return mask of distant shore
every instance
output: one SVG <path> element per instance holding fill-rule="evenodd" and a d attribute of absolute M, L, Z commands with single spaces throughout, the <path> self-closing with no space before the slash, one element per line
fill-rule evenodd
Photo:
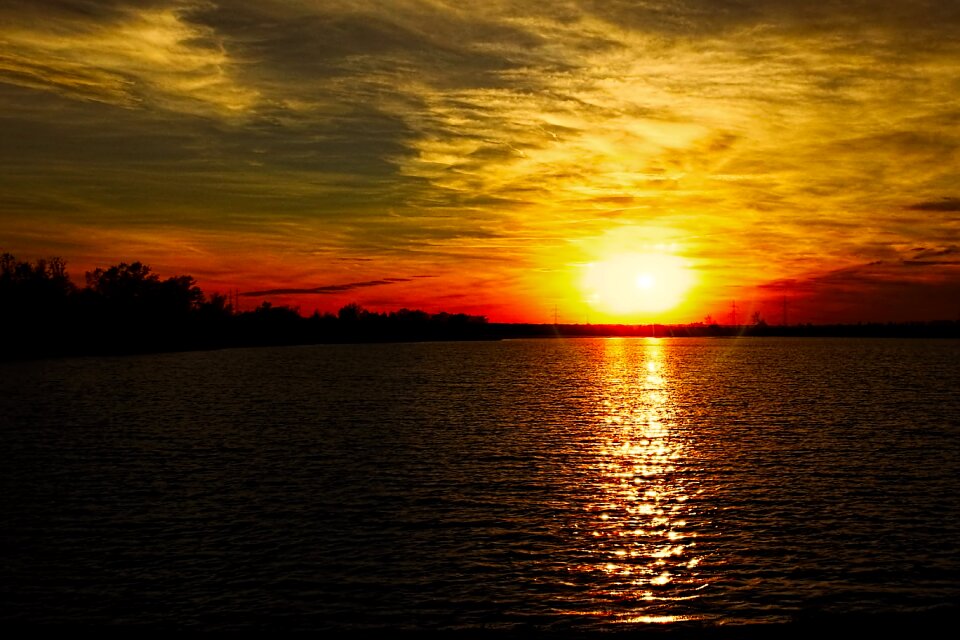
<path fill-rule="evenodd" d="M 886 337 L 919 338 L 960 338 L 960 321 L 936 321 L 934 322 L 777 325 L 762 323 L 751 325 L 706 325 L 701 323 L 681 324 L 490 324 L 492 332 L 501 338 L 548 337 Z"/>
<path fill-rule="evenodd" d="M 127 355 L 143 353 L 214 350 L 226 348 L 334 344 L 470 341 L 495 341 L 515 339 L 650 338 L 865 338 L 960 339 L 960 322 L 834 324 L 830 325 L 707 325 L 547 324 L 491 323 L 471 317 L 443 314 L 443 319 L 418 323 L 388 322 L 346 322 L 333 317 L 303 318 L 291 312 L 278 317 L 226 316 L 213 326 L 201 326 L 196 332 L 189 326 L 172 326 L 169 332 L 159 328 L 149 332 L 130 331 L 121 327 L 109 332 L 102 327 L 91 327 L 50 338 L 41 333 L 21 332 L 21 340 L 7 340 L 0 344 L 0 361 L 69 356 Z"/>

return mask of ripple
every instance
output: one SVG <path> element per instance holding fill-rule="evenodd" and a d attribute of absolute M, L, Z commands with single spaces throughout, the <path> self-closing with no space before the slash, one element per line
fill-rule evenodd
<path fill-rule="evenodd" d="M 813 613 L 870 615 L 924 611 L 960 600 L 960 533 L 959 344 L 955 341 L 588 339 L 404 345 L 336 345 L 1 364 L 6 385 L 0 393 L 0 443 L 5 471 L 0 526 L 3 538 L 2 618 L 16 624 L 124 625 L 201 630 L 260 628 L 351 630 L 607 630 L 785 622 Z"/>

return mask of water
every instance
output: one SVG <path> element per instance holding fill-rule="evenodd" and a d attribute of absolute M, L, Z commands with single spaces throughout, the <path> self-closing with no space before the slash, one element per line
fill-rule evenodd
<path fill-rule="evenodd" d="M 814 612 L 857 614 L 925 611 L 960 600 L 960 341 L 798 339 L 584 339 L 457 343 L 315 346 L 0 364 L 0 450 L 2 457 L 0 619 L 9 625 L 128 625 L 203 630 L 239 628 L 589 631 L 778 623 Z"/>

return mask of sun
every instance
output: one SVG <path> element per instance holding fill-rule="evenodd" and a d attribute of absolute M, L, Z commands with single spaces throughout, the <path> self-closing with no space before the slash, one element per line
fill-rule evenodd
<path fill-rule="evenodd" d="M 694 282 L 693 275 L 682 258 L 668 253 L 625 253 L 587 264 L 581 283 L 581 287 L 589 304 L 598 311 L 615 315 L 622 315 L 646 312 L 655 313 L 669 311 L 681 303 Z"/>

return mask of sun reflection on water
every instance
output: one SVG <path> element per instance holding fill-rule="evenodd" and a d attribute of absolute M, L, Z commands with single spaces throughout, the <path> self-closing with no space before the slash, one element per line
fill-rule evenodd
<path fill-rule="evenodd" d="M 603 367 L 597 374 L 602 377 L 597 444 L 592 472 L 596 502 L 587 506 L 590 532 L 585 541 L 590 562 L 575 569 L 592 575 L 597 590 L 592 596 L 608 609 L 598 614 L 624 622 L 665 623 L 692 618 L 677 614 L 679 601 L 694 600 L 705 585 L 697 574 L 696 534 L 686 523 L 697 494 L 686 470 L 688 455 L 685 440 L 676 425 L 676 409 L 670 398 L 671 374 L 661 341 L 649 338 L 642 343 L 628 340 L 607 340 Z"/>

